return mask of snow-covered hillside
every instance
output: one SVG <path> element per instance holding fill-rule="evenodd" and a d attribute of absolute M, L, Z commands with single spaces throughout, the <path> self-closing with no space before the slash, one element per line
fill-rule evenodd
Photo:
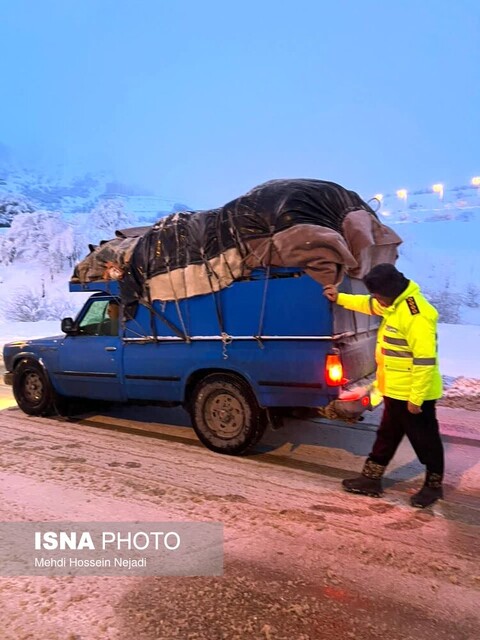
<path fill-rule="evenodd" d="M 152 193 L 142 187 L 134 186 L 120 182 L 109 172 L 92 172 L 67 175 L 60 167 L 47 173 L 31 167 L 26 167 L 12 161 L 8 162 L 4 160 L 0 164 L 0 198 L 7 196 L 22 196 L 35 204 L 36 208 L 62 212 L 68 218 L 76 214 L 90 211 L 102 200 L 121 199 L 127 212 L 136 216 L 140 222 L 153 222 L 160 217 L 175 210 L 190 208 L 167 197 Z"/>

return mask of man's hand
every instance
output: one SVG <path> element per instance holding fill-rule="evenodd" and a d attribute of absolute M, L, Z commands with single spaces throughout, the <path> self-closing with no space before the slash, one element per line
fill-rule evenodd
<path fill-rule="evenodd" d="M 336 302 L 338 295 L 338 290 L 336 286 L 334 285 L 325 285 L 323 289 L 323 293 L 326 298 L 330 301 L 332 302 Z"/>
<path fill-rule="evenodd" d="M 422 410 L 421 406 L 415 404 L 409 401 L 408 400 L 407 407 L 408 411 L 413 414 L 419 414 L 423 411 Z"/>

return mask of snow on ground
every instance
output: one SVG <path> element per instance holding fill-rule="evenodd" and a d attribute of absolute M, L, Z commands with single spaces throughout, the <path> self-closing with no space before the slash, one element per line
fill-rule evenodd
<path fill-rule="evenodd" d="M 448 491 L 446 499 L 425 512 L 409 508 L 408 495 L 420 485 L 421 467 L 405 442 L 390 470 L 385 498 L 376 500 L 342 493 L 340 479 L 357 471 L 374 435 L 364 430 L 316 427 L 316 442 L 308 444 L 303 431 L 297 430 L 297 440 L 275 431 L 276 449 L 243 458 L 217 455 L 197 445 L 190 429 L 179 435 L 179 428 L 161 427 L 147 436 L 121 430 L 132 423 L 110 418 L 103 423 L 76 423 L 29 417 L 14 409 L 0 413 L 0 436 L 3 442 L 0 481 L 0 517 L 2 521 L 131 521 L 146 522 L 211 521 L 224 523 L 225 576 L 212 578 L 96 577 L 30 577 L 0 578 L 2 640 L 132 640 L 207 640 L 246 640 L 325 640 L 332 637 L 361 640 L 476 639 L 480 622 L 478 602 L 480 586 L 479 560 L 478 459 L 476 445 L 448 442 Z"/>

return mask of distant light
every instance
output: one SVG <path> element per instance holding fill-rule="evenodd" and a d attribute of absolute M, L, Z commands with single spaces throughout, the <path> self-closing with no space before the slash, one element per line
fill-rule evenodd
<path fill-rule="evenodd" d="M 476 176 L 472 178 L 471 183 L 474 186 L 480 186 L 480 176 Z"/>
<path fill-rule="evenodd" d="M 375 194 L 374 197 L 376 199 L 380 202 L 382 202 L 383 198 L 384 198 L 383 194 L 382 194 L 378 193 L 380 194 Z"/>
<path fill-rule="evenodd" d="M 406 189 L 400 189 L 396 191 L 396 193 L 397 197 L 406 201 L 408 193 Z"/>
<path fill-rule="evenodd" d="M 381 211 L 381 215 L 386 216 L 387 216 L 387 217 L 391 215 L 391 212 L 389 211 L 383 210 L 385 211 Z"/>
<path fill-rule="evenodd" d="M 433 192 L 439 194 L 439 196 L 442 200 L 444 193 L 444 185 L 440 183 L 436 183 L 438 184 L 434 184 L 432 187 Z"/>

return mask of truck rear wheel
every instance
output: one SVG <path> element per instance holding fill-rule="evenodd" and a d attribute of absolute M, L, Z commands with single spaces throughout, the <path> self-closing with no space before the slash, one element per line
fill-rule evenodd
<path fill-rule="evenodd" d="M 253 392 L 247 383 L 234 375 L 224 374 L 212 374 L 203 379 L 197 386 L 194 391 L 191 407 L 191 418 L 196 434 L 205 446 L 215 452 L 233 455 L 240 455 L 245 453 L 255 445 L 262 437 L 267 425 L 266 413 L 259 407 Z"/>
<path fill-rule="evenodd" d="M 18 364 L 14 371 L 13 382 L 13 391 L 15 399 L 18 405 L 26 414 L 40 416 L 45 416 L 53 413 L 56 406 L 56 402 L 59 398 L 53 389 L 47 375 L 39 364 L 33 360 L 24 360 Z"/>

